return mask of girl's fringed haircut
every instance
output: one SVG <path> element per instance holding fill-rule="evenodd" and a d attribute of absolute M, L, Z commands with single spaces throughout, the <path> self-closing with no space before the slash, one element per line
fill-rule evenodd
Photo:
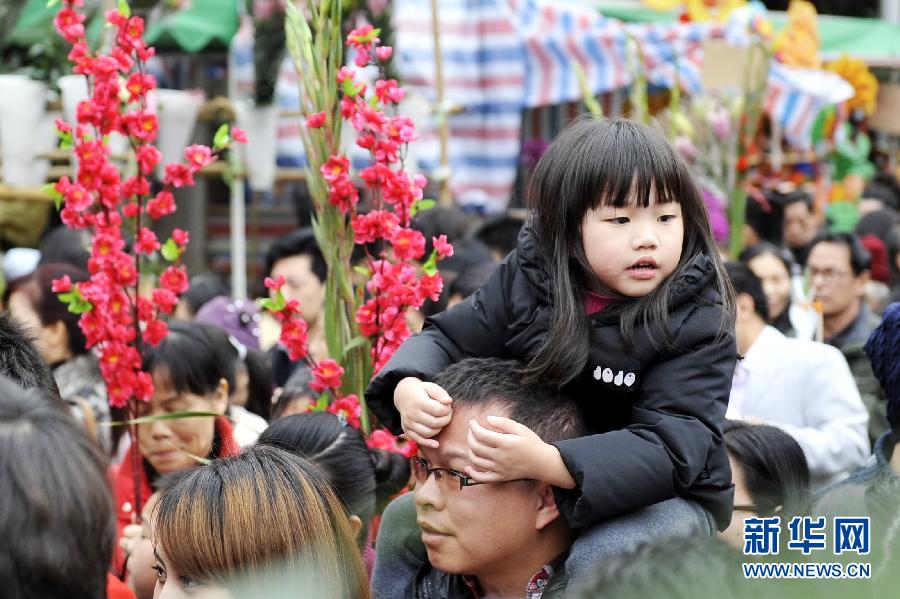
<path fill-rule="evenodd" d="M 697 184 L 688 167 L 662 135 L 649 127 L 630 120 L 599 120 L 587 118 L 578 121 L 560 134 L 540 160 L 530 181 L 527 195 L 540 252 L 546 257 L 550 286 L 553 291 L 551 325 L 546 341 L 525 367 L 526 376 L 535 380 L 551 379 L 562 386 L 580 375 L 588 356 L 590 321 L 584 309 L 585 295 L 589 290 L 620 299 L 624 305 L 620 325 L 626 348 L 634 347 L 636 326 L 646 326 L 654 345 L 671 346 L 673 333 L 668 328 L 671 288 L 695 255 L 705 254 L 714 262 L 715 284 L 723 299 L 724 315 L 719 327 L 721 337 L 733 328 L 734 298 L 713 238 L 706 207 Z M 583 249 L 581 226 L 586 212 L 601 205 L 623 207 L 634 202 L 641 207 L 648 207 L 654 199 L 659 203 L 676 202 L 681 205 L 684 221 L 684 237 L 681 258 L 676 271 L 653 292 L 642 298 L 626 298 L 601 285 L 593 275 Z"/>

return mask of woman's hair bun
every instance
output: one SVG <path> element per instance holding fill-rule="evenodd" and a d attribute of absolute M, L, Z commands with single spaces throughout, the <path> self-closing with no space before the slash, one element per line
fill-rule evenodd
<path fill-rule="evenodd" d="M 410 467 L 409 460 L 401 454 L 376 448 L 370 448 L 375 475 L 376 487 L 376 493 L 379 499 L 386 498 L 397 493 L 408 484 L 410 476 Z"/>

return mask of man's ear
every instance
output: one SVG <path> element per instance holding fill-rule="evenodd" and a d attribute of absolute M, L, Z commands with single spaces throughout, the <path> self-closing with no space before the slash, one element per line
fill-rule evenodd
<path fill-rule="evenodd" d="M 225 414 L 228 408 L 229 400 L 229 386 L 226 378 L 221 378 L 212 398 L 213 404 L 213 411 L 223 415 Z"/>
<path fill-rule="evenodd" d="M 542 530 L 562 516 L 558 509 L 553 491 L 553 487 L 548 483 L 538 482 L 538 504 L 537 508 L 535 526 L 537 530 Z"/>

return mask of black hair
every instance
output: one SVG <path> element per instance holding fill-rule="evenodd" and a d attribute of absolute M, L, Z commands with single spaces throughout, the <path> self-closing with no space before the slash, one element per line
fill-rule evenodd
<path fill-rule="evenodd" d="M 761 281 L 746 264 L 733 262 L 729 262 L 725 264 L 725 268 L 736 295 L 745 294 L 749 295 L 753 302 L 754 312 L 765 322 L 769 322 L 769 313 L 767 300 Z"/>
<path fill-rule="evenodd" d="M 40 389 L 49 394 L 58 397 L 59 391 L 50 367 L 21 325 L 10 316 L 8 312 L 2 311 L 0 315 L 0 375 L 8 377 L 17 384 L 27 389 L 34 388 Z"/>
<path fill-rule="evenodd" d="M 459 240 L 463 239 L 472 222 L 472 216 L 464 212 L 458 206 L 436 206 L 430 209 L 420 212 L 413 218 L 410 226 L 422 233 L 426 242 L 425 259 L 431 254 L 433 247 L 432 238 L 446 235 L 448 241 L 455 245 Z"/>
<path fill-rule="evenodd" d="M 464 238 L 454 242 L 454 254 L 440 261 L 439 268 L 444 280 L 444 286 L 438 301 L 426 300 L 421 309 L 422 313 L 427 317 L 438 313 L 446 309 L 450 294 L 450 286 L 461 273 L 477 265 L 494 262 L 494 257 L 489 248 L 480 240 Z"/>
<path fill-rule="evenodd" d="M 862 194 L 861 198 L 866 199 L 875 199 L 881 202 L 887 208 L 897 210 L 900 206 L 900 199 L 896 187 L 881 181 L 876 180 L 866 186 Z"/>
<path fill-rule="evenodd" d="M 306 365 L 301 363 L 291 374 L 283 386 L 281 394 L 272 408 L 271 413 L 273 421 L 282 417 L 284 413 L 294 401 L 298 401 L 308 397 L 313 402 L 319 397 L 319 393 L 309 386 L 313 379 L 312 370 Z"/>
<path fill-rule="evenodd" d="M 813 202 L 811 194 L 802 190 L 799 189 L 784 193 L 775 190 L 771 190 L 767 194 L 769 201 L 778 204 L 783 207 L 797 203 L 801 203 L 811 212 L 813 208 Z"/>
<path fill-rule="evenodd" d="M 229 390 L 234 389 L 235 351 L 225 332 L 214 326 L 200 323 L 175 321 L 169 324 L 169 334 L 156 346 L 144 347 L 142 369 L 152 374 L 159 369 L 163 369 L 168 375 L 175 390 L 179 393 L 189 392 L 198 395 L 206 396 L 216 391 L 222 379 L 227 381 Z"/>
<path fill-rule="evenodd" d="M 850 266 L 855 276 L 859 275 L 866 271 L 868 271 L 871 265 L 871 256 L 868 251 L 863 245 L 858 236 L 852 233 L 824 231 L 816 235 L 809 244 L 810 254 L 815 246 L 821 243 L 831 243 L 843 245 L 848 248 L 850 255 Z"/>
<path fill-rule="evenodd" d="M 578 406 L 571 400 L 561 395 L 556 386 L 540 382 L 529 382 L 521 377 L 522 363 L 516 360 L 503 360 L 495 358 L 468 358 L 449 366 L 436 377 L 434 382 L 446 390 L 453 399 L 455 412 L 467 406 L 490 405 L 501 406 L 507 410 L 509 418 L 531 429 L 547 444 L 583 436 L 586 432 L 584 417 Z"/>
<path fill-rule="evenodd" d="M 884 208 L 869 213 L 865 215 L 860 219 L 855 228 L 855 234 L 861 238 L 866 235 L 874 235 L 883 242 L 887 246 L 891 243 L 894 227 L 900 222 L 900 218 L 895 210 Z"/>
<path fill-rule="evenodd" d="M 106 576 L 112 556 L 115 531 L 113 500 L 107 477 L 107 461 L 100 448 L 77 423 L 63 404 L 40 389 L 27 390 L 7 377 L 0 376 L 0 478 L 3 482 L 3 499 L 0 503 L 0 536 L 3 540 L 3 548 L 0 552 L 0 578 L 3 582 L 3 596 L 9 599 L 40 597 L 44 599 L 77 597 L 87 599 L 106 598 Z"/>
<path fill-rule="evenodd" d="M 377 506 L 384 503 L 408 483 L 410 475 L 410 465 L 408 460 L 400 454 L 368 447 L 362 434 L 359 430 L 342 422 L 336 415 L 328 412 L 313 412 L 287 416 L 272 423 L 259 437 L 257 444 L 275 446 L 304 457 L 320 468 L 329 480 L 350 515 L 356 515 L 367 525 L 376 512 Z"/>
<path fill-rule="evenodd" d="M 68 350 L 74 355 L 84 354 L 88 351 L 86 338 L 79 325 L 80 315 L 69 311 L 68 305 L 62 302 L 52 290 L 53 281 L 68 275 L 73 283 L 86 281 L 91 277 L 87 271 L 67 263 L 49 263 L 41 265 L 24 281 L 17 287 L 18 291 L 26 294 L 40 320 L 42 325 L 47 326 L 57 322 L 62 322 L 66 330 L 68 338 Z"/>
<path fill-rule="evenodd" d="M 247 371 L 248 381 L 248 398 L 244 408 L 268 421 L 270 417 L 272 404 L 271 400 L 274 387 L 274 377 L 266 354 L 260 350 L 248 349 L 242 362 Z"/>
<path fill-rule="evenodd" d="M 497 268 L 498 264 L 494 262 L 487 262 L 472 266 L 461 272 L 451 283 L 449 287 L 449 296 L 460 295 L 463 299 L 475 293 L 484 284 Z"/>
<path fill-rule="evenodd" d="M 752 196 L 747 196 L 745 207 L 745 224 L 751 228 L 761 240 L 776 244 L 782 242 L 784 235 L 784 219 L 782 206 L 773 202 L 767 198 L 763 199 Z"/>
<path fill-rule="evenodd" d="M 781 429 L 767 425 L 753 425 L 740 421 L 726 420 L 724 431 L 724 443 L 729 455 L 742 467 L 747 488 L 760 515 L 770 516 L 777 512 L 784 518 L 805 513 L 810 504 L 810 475 L 806 459 L 802 449 L 795 439 Z"/>
<path fill-rule="evenodd" d="M 525 219 L 519 216 L 511 214 L 501 214 L 487 219 L 473 231 L 472 236 L 481 241 L 501 256 L 505 256 L 517 247 L 518 234 L 525 223 Z"/>
<path fill-rule="evenodd" d="M 39 248 L 41 255 L 38 265 L 63 262 L 70 264 L 82 270 L 87 270 L 90 256 L 90 236 L 86 230 L 80 229 L 73 229 L 60 225 L 47 232 L 41 241 Z"/>
<path fill-rule="evenodd" d="M 798 268 L 793 256 L 789 250 L 783 246 L 765 241 L 762 241 L 746 248 L 739 254 L 738 259 L 740 263 L 747 265 L 754 259 L 760 256 L 767 255 L 771 255 L 778 259 L 784 266 L 789 277 L 793 275 Z"/>
<path fill-rule="evenodd" d="M 327 265 L 311 227 L 306 227 L 297 230 L 276 240 L 266 252 L 263 272 L 265 277 L 271 276 L 274 265 L 281 259 L 299 255 L 307 255 L 311 257 L 311 269 L 320 282 L 325 283 L 327 276 Z"/>
<path fill-rule="evenodd" d="M 528 197 L 539 250 L 548 262 L 549 288 L 554 291 L 550 328 L 546 341 L 527 365 L 526 376 L 534 380 L 548 379 L 563 385 L 580 374 L 589 352 L 589 319 L 584 309 L 584 295 L 591 290 L 614 298 L 620 295 L 600 285 L 593 274 L 583 248 L 581 226 L 587 212 L 601 205 L 627 206 L 636 198 L 638 207 L 648 207 L 655 196 L 658 203 L 677 202 L 682 206 L 684 235 L 680 259 L 676 270 L 651 293 L 641 298 L 621 298 L 623 306 L 620 327 L 626 348 L 633 347 L 636 325 L 645 325 L 654 344 L 661 335 L 666 344 L 671 344 L 671 332 L 668 328 L 670 301 L 674 283 L 686 273 L 697 256 L 706 255 L 714 267 L 714 285 L 720 293 L 725 307 L 719 327 L 721 337 L 727 335 L 733 326 L 734 301 L 711 230 L 706 204 L 690 169 L 676 151 L 657 130 L 633 121 L 583 119 L 563 131 L 542 156 L 529 183 Z"/>
<path fill-rule="evenodd" d="M 193 315 L 196 315 L 202 306 L 217 296 L 225 295 L 229 295 L 229 291 L 228 287 L 216 273 L 210 272 L 205 272 L 196 275 L 190 278 L 188 291 L 181 295 L 181 299 L 185 302 Z"/>

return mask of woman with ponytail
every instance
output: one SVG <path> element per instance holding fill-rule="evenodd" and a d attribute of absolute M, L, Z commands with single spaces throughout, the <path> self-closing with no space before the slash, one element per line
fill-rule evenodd
<path fill-rule="evenodd" d="M 273 446 L 284 449 L 308 459 L 323 472 L 336 491 L 358 533 L 359 544 L 370 576 L 374 560 L 373 537 L 370 524 L 373 517 L 380 511 L 390 498 L 407 485 L 410 477 L 409 461 L 402 455 L 368 447 L 361 432 L 350 426 L 336 415 L 328 412 L 314 412 L 288 416 L 275 421 L 260 435 L 257 444 Z"/>

